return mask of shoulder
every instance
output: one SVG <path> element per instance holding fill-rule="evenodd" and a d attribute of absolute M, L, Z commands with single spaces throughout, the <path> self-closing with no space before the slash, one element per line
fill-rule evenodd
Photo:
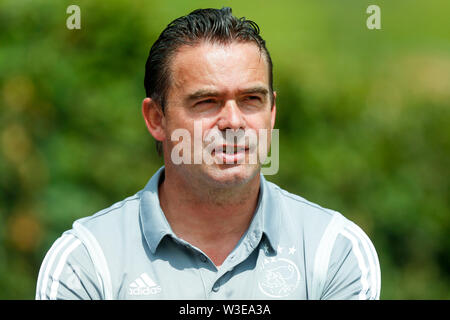
<path fill-rule="evenodd" d="M 138 225 L 139 215 L 140 197 L 141 191 L 134 195 L 126 198 L 92 215 L 76 220 L 73 224 L 73 229 L 77 231 L 80 227 L 87 230 L 99 238 L 110 238 L 116 237 L 125 232 L 130 228 L 134 228 Z"/>
<path fill-rule="evenodd" d="M 46 254 L 39 271 L 36 289 L 36 300 L 75 299 L 99 299 L 101 294 L 98 288 L 100 287 L 95 275 L 95 268 L 85 246 L 82 241 L 69 231 L 65 231 L 54 243 Z M 85 283 L 85 287 L 81 286 L 81 282 Z"/>
<path fill-rule="evenodd" d="M 300 238 L 305 248 L 304 256 L 310 263 L 312 278 L 311 292 L 310 296 L 314 298 L 329 298 L 350 297 L 352 292 L 357 292 L 355 298 L 364 299 L 379 298 L 380 284 L 380 268 L 377 253 L 371 241 L 365 232 L 355 223 L 337 211 L 323 207 L 300 196 L 289 192 L 272 183 L 267 182 L 272 194 L 273 201 L 278 203 L 274 207 L 279 212 L 284 237 Z M 339 279 L 339 277 L 348 278 L 354 287 L 347 285 L 341 290 L 337 290 L 334 282 L 326 279 Z"/>
<path fill-rule="evenodd" d="M 97 259 L 96 264 L 100 265 L 105 264 L 107 260 L 112 260 L 121 259 L 123 254 L 128 248 L 140 243 L 142 237 L 139 212 L 140 212 L 141 191 L 134 195 L 112 205 L 90 216 L 76 220 L 73 225 L 71 232 L 79 238 L 86 247 L 92 259 Z"/>
<path fill-rule="evenodd" d="M 121 267 L 122 255 L 130 244 L 140 243 L 140 231 L 139 217 L 140 191 L 138 193 L 112 205 L 90 216 L 79 219 L 74 222 L 72 228 L 64 233 L 64 237 L 55 242 L 54 247 L 51 251 L 56 251 L 63 243 L 67 242 L 67 248 L 64 252 L 71 259 L 77 259 L 77 265 L 83 266 L 83 268 L 90 268 L 85 277 L 94 279 L 87 282 L 97 283 L 96 287 L 88 292 L 90 294 L 95 291 L 99 292 L 98 296 L 108 300 L 113 298 L 113 276 L 117 268 Z M 115 264 L 109 263 L 115 260 Z"/>
<path fill-rule="evenodd" d="M 334 220 L 341 218 L 345 220 L 345 217 L 340 213 L 334 210 L 326 208 L 318 204 L 308 200 L 299 195 L 290 192 L 271 182 L 267 182 L 267 186 L 269 187 L 272 201 L 276 202 L 275 207 L 279 209 L 278 211 L 281 215 L 283 220 L 289 220 L 294 227 L 300 227 L 304 230 L 312 229 L 316 235 L 320 230 L 324 231 L 328 224 Z"/>
<path fill-rule="evenodd" d="M 333 241 L 338 237 L 345 239 L 344 243 L 350 243 L 353 241 L 370 241 L 364 231 L 355 223 L 336 210 L 330 209 L 310 201 L 298 195 L 291 193 L 268 181 L 272 193 L 276 193 L 274 199 L 277 199 L 281 214 L 285 220 L 289 220 L 294 227 L 300 227 L 304 231 L 310 231 L 315 234 L 318 239 L 322 242 Z"/>

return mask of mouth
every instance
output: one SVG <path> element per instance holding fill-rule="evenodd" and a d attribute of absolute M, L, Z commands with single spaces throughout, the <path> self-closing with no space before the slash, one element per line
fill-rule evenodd
<path fill-rule="evenodd" d="M 212 151 L 212 156 L 214 157 L 222 163 L 231 164 L 242 163 L 245 158 L 245 155 L 249 152 L 249 147 L 242 145 L 227 145 L 223 145 L 216 148 Z"/>
<path fill-rule="evenodd" d="M 222 145 L 222 150 L 225 150 L 227 154 L 231 154 L 235 153 L 244 152 L 248 150 L 248 147 L 241 145 Z"/>

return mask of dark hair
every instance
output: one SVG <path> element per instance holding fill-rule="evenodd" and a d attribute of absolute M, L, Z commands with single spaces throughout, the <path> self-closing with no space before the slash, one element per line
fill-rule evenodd
<path fill-rule="evenodd" d="M 257 45 L 260 51 L 264 53 L 268 63 L 269 69 L 269 88 L 271 93 L 273 90 L 273 75 L 272 71 L 273 67 L 271 58 L 264 41 L 259 34 L 260 30 L 256 23 L 243 17 L 239 19 L 232 15 L 232 9 L 228 7 L 220 9 L 198 9 L 185 16 L 176 19 L 169 24 L 162 32 L 151 48 L 145 67 L 144 85 L 146 92 L 146 96 L 151 98 L 160 106 L 163 113 L 165 109 L 168 90 L 170 86 L 170 65 L 171 59 L 179 48 L 184 45 L 195 45 L 202 41 L 215 42 L 226 44 L 234 41 L 243 42 L 252 42 Z M 156 140 L 156 148 L 160 156 L 162 152 L 162 143 Z"/>

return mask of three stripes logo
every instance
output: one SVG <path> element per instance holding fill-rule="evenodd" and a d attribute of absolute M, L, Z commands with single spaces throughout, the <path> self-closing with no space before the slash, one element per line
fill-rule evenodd
<path fill-rule="evenodd" d="M 130 284 L 128 290 L 128 294 L 133 296 L 148 295 L 153 295 L 157 294 L 161 292 L 161 287 L 154 282 L 146 273 L 142 273 L 140 276 L 131 283 Z"/>

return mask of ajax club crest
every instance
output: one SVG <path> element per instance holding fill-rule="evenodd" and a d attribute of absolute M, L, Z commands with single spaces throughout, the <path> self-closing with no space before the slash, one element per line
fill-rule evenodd
<path fill-rule="evenodd" d="M 287 257 L 271 257 L 265 258 L 260 266 L 262 277 L 259 282 L 259 289 L 266 295 L 273 298 L 279 298 L 288 297 L 298 287 L 300 279 L 300 273 L 295 263 L 291 260 L 288 257 L 294 254 L 295 248 L 291 247 L 287 256 Z M 278 253 L 283 254 L 283 248 L 278 246 Z"/>

